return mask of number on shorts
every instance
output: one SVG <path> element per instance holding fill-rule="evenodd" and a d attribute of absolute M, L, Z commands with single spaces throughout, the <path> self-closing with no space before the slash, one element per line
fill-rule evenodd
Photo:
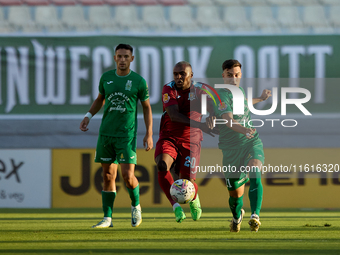
<path fill-rule="evenodd" d="M 194 157 L 190 158 L 192 157 L 188 156 L 185 158 L 185 161 L 184 166 L 188 167 L 195 168 L 196 160 L 196 158 Z"/>

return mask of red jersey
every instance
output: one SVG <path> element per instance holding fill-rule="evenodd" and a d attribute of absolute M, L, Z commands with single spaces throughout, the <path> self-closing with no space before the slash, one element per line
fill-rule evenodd
<path fill-rule="evenodd" d="M 204 84 L 202 83 L 192 81 L 191 87 L 185 90 L 177 89 L 174 81 L 164 85 L 162 93 L 163 111 L 160 127 L 160 137 L 171 137 L 184 142 L 198 143 L 203 140 L 202 131 L 198 128 L 190 127 L 190 125 L 178 122 L 172 122 L 165 108 L 172 105 L 178 104 L 179 109 L 179 113 L 180 113 L 195 121 L 200 122 L 202 117 L 201 112 L 201 95 L 206 93 L 201 89 Z"/>

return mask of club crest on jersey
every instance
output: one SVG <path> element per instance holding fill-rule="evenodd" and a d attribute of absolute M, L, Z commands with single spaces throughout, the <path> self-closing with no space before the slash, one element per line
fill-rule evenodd
<path fill-rule="evenodd" d="M 227 109 L 227 104 L 226 106 L 225 102 L 223 102 L 219 104 L 218 110 L 222 111 L 226 109 Z"/>
<path fill-rule="evenodd" d="M 193 100 L 196 98 L 195 95 L 195 93 L 194 92 L 190 92 L 188 95 L 188 100 L 192 101 Z"/>
<path fill-rule="evenodd" d="M 132 80 L 128 80 L 125 86 L 125 90 L 131 91 L 132 85 Z"/>
<path fill-rule="evenodd" d="M 169 95 L 167 94 L 169 93 L 165 93 L 163 96 L 163 101 L 164 103 L 168 103 L 170 99 Z"/>

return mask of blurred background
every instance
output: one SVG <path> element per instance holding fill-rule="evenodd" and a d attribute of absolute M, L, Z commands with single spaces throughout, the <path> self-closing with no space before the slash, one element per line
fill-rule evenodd
<path fill-rule="evenodd" d="M 254 97 L 260 96 L 263 89 L 290 87 L 305 88 L 312 93 L 310 100 L 303 105 L 313 116 L 306 116 L 296 106 L 288 105 L 286 115 L 281 114 L 281 93 L 280 88 L 277 96 L 279 103 L 276 112 L 269 116 L 252 116 L 265 122 L 257 129 L 264 144 L 267 164 L 295 167 L 298 171 L 286 173 L 279 172 L 264 176 L 264 183 L 268 196 L 264 201 L 264 207 L 340 208 L 340 201 L 322 199 L 337 192 L 340 181 L 339 177 L 340 111 L 339 95 L 340 33 L 340 0 L 58 0 L 0 0 L 0 207 L 100 207 L 101 167 L 93 161 L 102 112 L 98 113 L 91 121 L 88 132 L 84 133 L 79 130 L 80 122 L 98 94 L 98 83 L 102 72 L 115 68 L 113 58 L 115 46 L 121 43 L 131 44 L 134 49 L 135 60 L 130 68 L 142 75 L 148 83 L 154 120 L 154 146 L 158 138 L 160 117 L 162 113 L 161 93 L 163 85 L 172 80 L 172 68 L 177 61 L 186 60 L 192 64 L 195 79 L 212 85 L 222 83 L 221 66 L 224 60 L 234 58 L 241 62 L 243 75 L 241 87 L 252 88 Z M 157 172 L 153 159 L 153 152 L 144 153 L 142 143 L 145 132 L 143 117 L 139 110 L 137 142 L 139 159 L 135 172 L 141 183 L 142 203 L 146 206 L 169 206 L 157 183 Z M 227 195 L 222 174 L 201 173 L 198 178 L 202 203 L 210 207 L 227 207 Z M 204 135 L 200 166 L 222 164 L 221 154 L 217 147 L 218 138 Z M 122 188 L 122 198 L 117 199 L 117 206 L 130 206 L 127 192 Z M 299 124 L 295 127 L 286 127 L 281 122 L 287 119 L 293 119 Z M 256 109 L 269 109 L 272 103 L 272 99 L 257 105 Z M 225 194 L 223 204 L 219 199 L 210 199 L 218 192 Z M 290 93 L 288 99 L 302 98 L 306 95 Z M 326 172 L 316 171 L 318 164 L 326 165 Z M 118 191 L 123 185 L 122 178 L 118 176 Z M 266 119 L 277 119 L 274 127 Z M 297 195 L 297 199 L 285 199 Z"/>
<path fill-rule="evenodd" d="M 339 0 L 1 0 L 0 21 L 2 33 L 24 33 L 41 32 L 45 33 L 66 32 L 90 32 L 109 33 L 124 32 L 147 33 L 192 32 L 211 33 L 241 33 L 300 34 L 330 34 L 339 32 L 340 19 L 339 15 L 340 5 Z"/>

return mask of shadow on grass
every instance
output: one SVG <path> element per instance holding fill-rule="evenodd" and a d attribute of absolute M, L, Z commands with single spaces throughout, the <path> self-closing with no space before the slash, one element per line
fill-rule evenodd
<path fill-rule="evenodd" d="M 207 243 L 212 242 L 212 238 L 191 238 L 193 237 L 184 238 L 180 236 L 177 238 L 166 238 L 162 239 L 152 238 L 132 238 L 111 239 L 108 235 L 105 240 L 99 239 L 88 239 L 66 240 L 32 240 L 4 241 L 0 241 L 0 244 L 14 244 L 18 243 L 23 244 L 31 244 L 38 243 L 36 244 L 59 243 L 108 243 L 106 242 L 115 243 L 131 242 L 136 243 L 142 243 L 146 242 L 155 243 L 159 242 L 164 243 L 190 243 L 190 245 L 197 243 Z M 248 235 L 243 235 L 241 236 L 233 234 L 228 235 L 227 233 L 223 238 L 218 237 L 213 240 L 214 243 L 239 242 L 247 242 L 255 240 Z M 259 246 L 262 246 L 259 244 L 263 243 L 288 242 L 288 243 L 295 242 L 300 242 L 301 240 L 297 238 L 277 238 L 271 237 L 265 238 L 261 237 L 261 239 L 257 239 L 256 241 Z M 327 242 L 327 246 L 333 243 L 338 244 L 338 240 L 335 236 L 334 238 L 321 239 L 322 241 Z M 316 239 L 314 238 L 305 238 L 304 236 L 303 242 L 308 243 L 315 243 Z M 254 236 L 252 232 L 250 235 Z M 0 251 L 2 250 L 0 247 Z"/>
<path fill-rule="evenodd" d="M 57 234 L 82 236 L 83 235 L 89 235 L 114 234 L 112 241 L 116 241 L 125 240 L 120 238 L 123 235 L 130 234 L 136 236 L 135 240 L 140 240 L 137 235 L 161 235 L 170 231 L 175 231 L 177 236 L 181 236 L 181 241 L 188 232 L 193 234 L 198 237 L 194 240 L 206 240 L 206 238 L 199 238 L 207 234 L 212 235 L 220 235 L 221 233 L 228 238 L 236 239 L 241 238 L 245 238 L 248 236 L 252 238 L 258 237 L 265 241 L 268 233 L 273 237 L 267 240 L 274 240 L 274 236 L 273 229 L 275 229 L 275 234 L 283 236 L 277 240 L 290 240 L 289 238 L 285 238 L 286 235 L 295 234 L 293 232 L 304 234 L 308 234 L 309 231 L 312 235 L 315 231 L 315 228 L 305 227 L 305 225 L 290 227 L 262 227 L 258 233 L 253 233 L 249 231 L 249 228 L 243 225 L 240 234 L 230 233 L 229 226 L 209 227 L 205 227 L 198 224 L 195 227 L 191 226 L 180 226 L 176 225 L 165 227 L 153 228 L 155 227 L 145 227 L 141 226 L 137 228 L 122 226 L 115 228 L 94 229 L 89 227 L 74 229 L 64 229 L 60 228 L 56 229 L 44 229 L 44 228 L 21 230 L 1 230 L 1 233 L 10 235 L 15 233 L 29 235 L 34 233 L 52 236 Z M 318 236 L 323 240 L 334 240 L 334 238 L 328 238 L 322 239 L 323 235 L 333 232 L 340 232 L 340 227 L 336 226 L 326 227 L 322 226 L 317 228 Z M 31 242 L 30 240 L 26 241 L 25 240 L 11 241 L 0 241 L 0 243 L 11 243 Z M 162 241 L 163 239 L 159 238 L 154 240 Z M 193 241 L 192 237 L 187 239 Z M 335 240 L 339 240 L 337 236 Z M 309 240 L 316 240 L 312 238 Z M 53 240 L 49 241 L 53 243 Z"/>
<path fill-rule="evenodd" d="M 242 248 L 231 249 L 227 247 L 224 249 L 184 249 L 186 248 L 158 249 L 141 248 L 135 249 L 93 249 L 38 249 L 31 250 L 23 249 L 10 249 L 0 250 L 3 254 L 45 254 L 43 255 L 52 254 L 114 254 L 179 254 L 196 254 L 194 255 L 203 254 L 230 254 L 228 255 L 237 254 L 264 254 L 300 254 L 319 255 L 321 250 L 309 249 L 275 249 L 263 249 L 254 251 L 250 248 Z M 338 254 L 337 251 L 330 249 L 323 249 L 324 254 Z"/>

